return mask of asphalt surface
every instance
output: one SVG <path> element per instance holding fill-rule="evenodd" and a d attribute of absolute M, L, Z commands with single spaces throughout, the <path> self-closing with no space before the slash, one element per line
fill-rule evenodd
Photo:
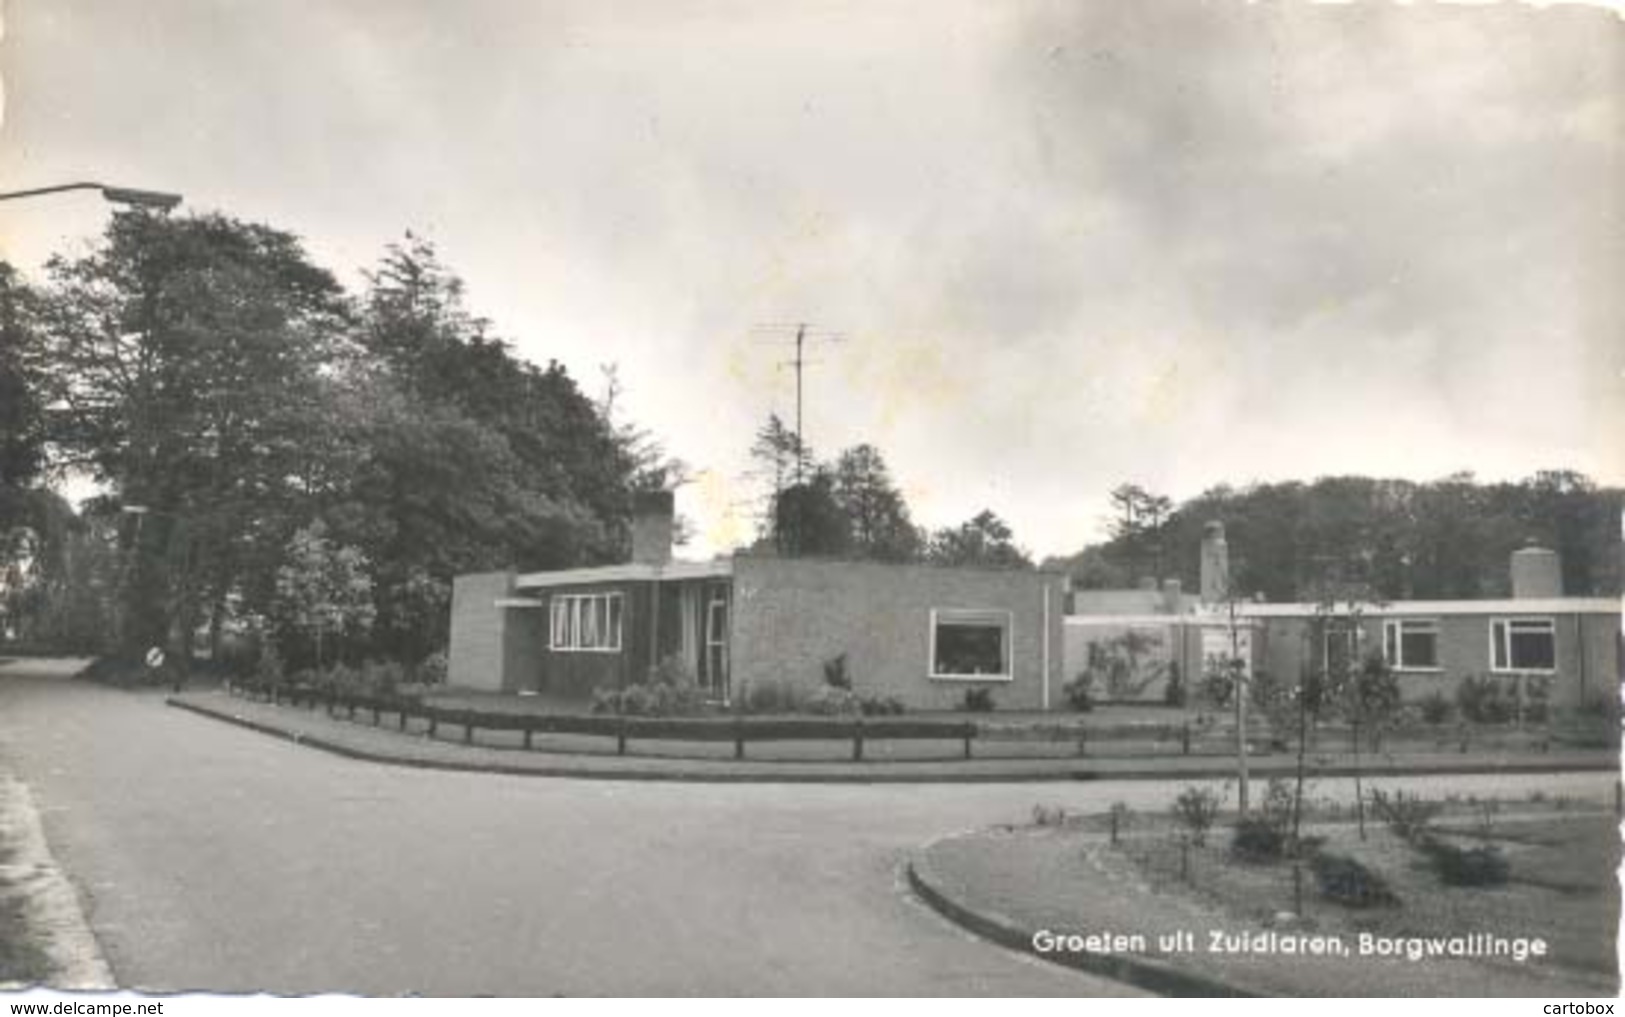
<path fill-rule="evenodd" d="M 945 922 L 907 894 L 899 870 L 909 850 L 946 833 L 1025 819 L 1036 802 L 1087 811 L 1121 800 L 1140 808 L 1163 807 L 1174 790 L 1156 782 L 1010 785 L 731 785 L 616 782 L 421 771 L 342 759 L 163 706 L 161 694 L 121 692 L 66 677 L 67 668 L 20 661 L 0 668 L 0 764 L 31 786 L 56 856 L 75 880 L 119 985 L 141 989 L 452 995 L 922 994 L 1087 995 L 1130 992 L 1130 988 L 1001 950 Z M 1611 774 L 1422 778 L 1381 783 L 1508 795 L 1531 789 L 1598 797 L 1609 794 Z"/>

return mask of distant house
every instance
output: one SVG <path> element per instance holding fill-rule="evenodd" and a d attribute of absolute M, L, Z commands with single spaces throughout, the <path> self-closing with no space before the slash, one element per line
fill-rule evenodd
<path fill-rule="evenodd" d="M 622 565 L 528 573 L 498 572 L 457 577 L 453 592 L 449 682 L 462 687 L 585 700 L 596 687 L 620 687 L 645 680 L 659 666 L 691 677 L 718 704 L 729 704 L 760 686 L 777 685 L 811 695 L 825 684 L 825 665 L 842 657 L 855 692 L 897 698 L 911 709 L 948 709 L 962 702 L 968 688 L 988 688 L 998 708 L 1044 709 L 1059 699 L 1065 576 L 1053 573 L 738 555 L 704 562 L 673 561 L 673 504 L 669 492 L 640 497 L 634 519 L 631 561 Z"/>
<path fill-rule="evenodd" d="M 1325 624 L 1317 624 L 1317 604 L 1225 601 L 1228 552 L 1222 525 L 1210 524 L 1202 543 L 1201 589 L 1197 595 L 1184 594 L 1177 582 L 1137 591 L 1078 591 L 1065 622 L 1065 653 L 1068 677 L 1089 668 L 1097 674 L 1096 696 L 1107 699 L 1154 700 L 1165 698 L 1170 677 L 1194 680 L 1214 657 L 1240 656 L 1249 668 L 1262 669 L 1290 684 L 1303 670 L 1380 651 L 1399 677 L 1402 696 L 1412 700 L 1438 693 L 1451 699 L 1463 678 L 1482 675 L 1501 680 L 1514 696 L 1541 695 L 1557 707 L 1618 696 L 1621 677 L 1621 608 L 1619 599 L 1563 596 L 1559 556 L 1546 549 L 1530 547 L 1514 552 L 1510 561 L 1512 597 L 1498 600 L 1409 601 L 1337 605 Z"/>

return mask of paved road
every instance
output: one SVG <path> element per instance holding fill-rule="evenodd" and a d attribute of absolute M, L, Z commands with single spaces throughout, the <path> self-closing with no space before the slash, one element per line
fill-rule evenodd
<path fill-rule="evenodd" d="M 908 849 L 944 833 L 1024 818 L 1037 801 L 1088 810 L 1116 800 L 1158 808 L 1171 797 L 1168 786 L 1149 783 L 941 786 L 830 786 L 642 784 L 413 771 L 343 760 L 165 707 L 157 695 L 116 692 L 21 663 L 0 669 L 0 762 L 32 786 L 56 852 L 88 897 L 90 918 L 121 985 L 143 988 L 435 994 L 1103 994 L 1127 989 L 1012 954 L 969 937 L 916 904 L 900 887 L 897 867 Z M 1453 788 L 1516 794 L 1524 785 L 1604 797 L 1610 777 L 1452 779 Z"/>

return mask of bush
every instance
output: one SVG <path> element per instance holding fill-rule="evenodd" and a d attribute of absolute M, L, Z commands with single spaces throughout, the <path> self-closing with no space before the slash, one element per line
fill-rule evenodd
<path fill-rule="evenodd" d="M 1186 829 L 1193 844 L 1200 846 L 1205 845 L 1207 832 L 1215 822 L 1221 802 L 1220 796 L 1211 789 L 1189 786 L 1177 796 L 1172 810 L 1176 818 Z"/>
<path fill-rule="evenodd" d="M 1293 814 L 1294 793 L 1287 781 L 1277 777 L 1270 779 L 1263 799 L 1255 813 L 1238 821 L 1232 831 L 1231 852 L 1239 861 L 1261 863 L 1277 860 L 1287 853 L 1291 838 Z"/>
<path fill-rule="evenodd" d="M 866 716 L 900 715 L 906 712 L 905 704 L 898 698 L 894 696 L 878 696 L 870 694 L 859 695 L 859 706 L 862 713 Z"/>
<path fill-rule="evenodd" d="M 991 689 L 983 687 L 967 689 L 959 709 L 968 712 L 992 712 L 996 709 Z"/>
<path fill-rule="evenodd" d="M 1419 708 L 1422 720 L 1430 726 L 1439 726 L 1445 724 L 1451 719 L 1454 709 L 1450 701 L 1440 692 L 1434 690 L 1432 694 L 1420 701 Z"/>
<path fill-rule="evenodd" d="M 1421 844 L 1441 881 L 1447 885 L 1465 887 L 1487 887 L 1504 885 L 1510 877 L 1510 867 L 1500 849 L 1494 845 L 1481 845 L 1465 848 L 1431 837 Z"/>
<path fill-rule="evenodd" d="M 1229 852 L 1238 860 L 1249 863 L 1263 863 L 1276 861 L 1284 855 L 1287 839 L 1286 833 L 1261 816 L 1249 816 L 1238 820 L 1233 829 Z"/>
<path fill-rule="evenodd" d="M 857 714 L 860 710 L 859 697 L 849 690 L 832 685 L 826 685 L 802 704 L 805 712 L 820 716 L 844 716 Z"/>
<path fill-rule="evenodd" d="M 365 694 L 381 696 L 392 695 L 405 678 L 405 670 L 399 662 L 388 660 L 368 660 L 363 663 L 359 672 L 359 683 Z"/>
<path fill-rule="evenodd" d="M 429 685 L 442 685 L 446 682 L 448 673 L 448 660 L 447 653 L 443 650 L 437 650 L 424 658 L 419 663 L 416 669 L 416 680 L 421 683 Z"/>
<path fill-rule="evenodd" d="M 638 683 L 619 689 L 601 687 L 594 690 L 591 709 L 596 713 L 619 713 L 629 716 L 689 716 L 705 712 L 706 704 L 703 692 L 693 682 L 655 680 L 648 683 Z"/>
<path fill-rule="evenodd" d="M 851 691 L 852 687 L 852 679 L 848 669 L 848 657 L 843 653 L 824 661 L 823 666 L 824 679 L 827 685 L 836 689 Z"/>
<path fill-rule="evenodd" d="M 1032 815 L 1033 825 L 1039 827 L 1060 827 L 1068 825 L 1069 815 L 1064 807 L 1047 807 L 1041 804 L 1033 806 Z"/>
<path fill-rule="evenodd" d="M 1457 705 L 1463 718 L 1473 723 L 1486 724 L 1503 724 L 1512 720 L 1515 715 L 1515 702 L 1507 693 L 1500 681 L 1491 676 L 1469 676 L 1463 679 L 1456 692 Z"/>
<path fill-rule="evenodd" d="M 740 702 L 743 712 L 750 714 L 792 713 L 799 711 L 801 704 L 801 694 L 792 686 L 777 682 L 768 681 L 749 685 Z"/>
<path fill-rule="evenodd" d="M 1419 843 L 1427 837 L 1429 824 L 1439 815 L 1443 808 L 1442 803 L 1425 800 L 1418 795 L 1397 791 L 1390 795 L 1374 787 L 1369 793 L 1369 798 L 1374 811 L 1396 837 L 1414 845 Z"/>
<path fill-rule="evenodd" d="M 1361 908 L 1396 904 L 1398 899 L 1386 882 L 1379 874 L 1352 857 L 1328 853 L 1317 853 L 1310 858 L 1310 866 L 1316 878 L 1321 895 L 1327 899 L 1348 907 Z"/>
<path fill-rule="evenodd" d="M 255 679 L 264 686 L 277 686 L 282 684 L 285 678 L 285 663 L 274 641 L 267 638 L 262 645 L 254 674 Z"/>
<path fill-rule="evenodd" d="M 1074 678 L 1063 686 L 1063 696 L 1072 709 L 1082 712 L 1092 711 L 1095 705 L 1092 695 L 1094 676 L 1090 671 L 1081 672 Z"/>

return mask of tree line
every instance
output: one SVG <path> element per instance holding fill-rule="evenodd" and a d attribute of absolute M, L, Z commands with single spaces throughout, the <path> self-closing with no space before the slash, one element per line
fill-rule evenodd
<path fill-rule="evenodd" d="M 1561 556 L 1564 590 L 1568 595 L 1611 596 L 1621 593 L 1620 521 L 1625 490 L 1600 486 L 1576 471 L 1551 470 L 1516 481 L 1484 482 L 1465 472 L 1426 482 L 1356 476 L 1214 488 L 1177 505 L 1135 484 L 1123 484 L 1112 491 L 1109 539 L 1043 564 L 1070 572 L 1079 588 L 1131 588 L 1140 577 L 1179 578 L 1189 590 L 1198 582 L 1199 547 L 1205 523 L 1216 520 L 1225 523 L 1234 589 L 1240 594 L 1278 601 L 1315 600 L 1330 587 L 1358 589 L 1383 600 L 1492 598 L 1510 595 L 1509 559 L 1513 550 L 1532 544 L 1552 549 Z"/>
<path fill-rule="evenodd" d="M 217 214 L 175 216 L 130 210 L 116 214 L 93 249 L 50 259 L 37 283 L 0 263 L 0 593 L 5 636 L 42 644 L 136 654 L 150 646 L 184 646 L 201 631 L 218 647 L 223 629 L 250 620 L 274 633 L 284 655 L 309 661 L 324 639 L 331 651 L 415 661 L 445 646 L 452 576 L 488 568 L 546 569 L 615 562 L 626 554 L 633 493 L 666 484 L 673 466 L 643 432 L 615 421 L 610 398 L 595 402 L 560 364 L 529 364 L 464 305 L 462 285 L 427 242 L 412 236 L 388 247 L 358 292 L 349 292 L 287 232 Z M 49 485 L 72 475 L 90 478 L 101 492 L 74 511 Z"/>
<path fill-rule="evenodd" d="M 751 452 L 760 476 L 770 481 L 757 552 L 792 556 L 827 557 L 900 563 L 921 562 L 940 565 L 1003 568 L 1031 568 L 1030 555 L 1016 543 L 1011 527 L 991 509 L 983 509 L 961 524 L 934 529 L 918 526 L 879 449 L 867 442 L 842 450 L 831 461 L 820 461 L 795 431 L 772 414 L 757 434 Z"/>

